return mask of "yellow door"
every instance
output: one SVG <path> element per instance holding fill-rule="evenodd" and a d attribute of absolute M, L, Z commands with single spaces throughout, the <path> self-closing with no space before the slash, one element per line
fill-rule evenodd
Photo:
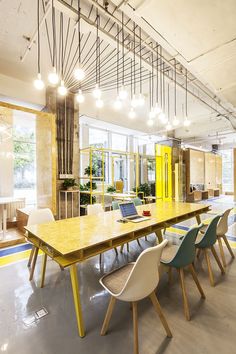
<path fill-rule="evenodd" d="M 156 195 L 157 199 L 168 200 L 172 200 L 172 172 L 171 163 L 172 155 L 171 157 L 172 148 L 168 146 L 158 145 L 157 143 L 156 148 Z"/>

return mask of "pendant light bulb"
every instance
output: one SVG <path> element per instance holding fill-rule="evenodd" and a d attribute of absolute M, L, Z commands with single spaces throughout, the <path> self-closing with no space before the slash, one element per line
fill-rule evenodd
<path fill-rule="evenodd" d="M 169 131 L 172 129 L 172 126 L 168 120 L 168 122 L 166 126 L 166 130 Z"/>
<path fill-rule="evenodd" d="M 49 73 L 48 78 L 49 83 L 51 83 L 53 85 L 57 85 L 59 81 L 59 77 L 56 71 L 56 69 L 54 66 L 53 69 L 51 73 Z"/>
<path fill-rule="evenodd" d="M 37 79 L 34 80 L 34 85 L 37 90 L 42 90 L 44 87 L 45 86 L 43 81 L 42 80 L 40 72 L 39 74 L 38 72 Z"/>
<path fill-rule="evenodd" d="M 173 126 L 177 126 L 179 123 L 179 119 L 175 116 L 173 120 Z"/>
<path fill-rule="evenodd" d="M 153 120 L 149 118 L 147 121 L 147 125 L 150 127 L 152 127 L 154 125 L 154 121 Z"/>
<path fill-rule="evenodd" d="M 134 119 L 136 116 L 136 114 L 133 107 L 131 107 L 130 112 L 129 110 L 128 116 L 130 119 Z"/>
<path fill-rule="evenodd" d="M 118 96 L 115 101 L 114 104 L 114 109 L 116 110 L 120 110 L 122 107 L 122 102 L 119 97 L 120 96 Z"/>
<path fill-rule="evenodd" d="M 96 101 L 96 107 L 100 109 L 101 108 L 104 106 L 104 103 L 102 99 L 100 98 L 99 97 Z"/>
<path fill-rule="evenodd" d="M 94 90 L 93 89 L 93 94 L 95 98 L 100 99 L 101 95 L 101 91 L 98 84 L 96 84 Z"/>
<path fill-rule="evenodd" d="M 127 98 L 128 94 L 128 93 L 125 88 L 126 87 L 122 86 L 119 93 L 119 96 L 121 100 L 125 100 Z"/>
<path fill-rule="evenodd" d="M 67 92 L 67 88 L 65 87 L 64 82 L 65 81 L 61 80 L 61 83 L 59 87 L 58 86 L 58 91 L 59 95 L 64 96 L 66 96 Z"/>
<path fill-rule="evenodd" d="M 131 105 L 134 109 L 135 108 L 138 106 L 138 100 L 134 94 L 131 101 Z"/>
<path fill-rule="evenodd" d="M 191 123 L 187 116 L 186 117 L 184 121 L 184 126 L 186 127 L 190 126 Z"/>
<path fill-rule="evenodd" d="M 74 77 L 79 81 L 82 81 L 85 77 L 85 73 L 83 69 L 82 68 L 79 68 L 75 69 L 74 73 Z"/>
<path fill-rule="evenodd" d="M 154 108 L 155 113 L 158 115 L 160 112 L 161 114 L 161 109 L 157 101 L 156 104 Z"/>
<path fill-rule="evenodd" d="M 80 88 L 76 96 L 76 99 L 78 103 L 83 103 L 85 100 L 85 98 L 83 94 L 82 95 L 82 91 Z"/>
<path fill-rule="evenodd" d="M 144 106 L 145 102 L 145 100 L 144 96 L 140 93 L 139 97 L 138 98 L 138 106 Z"/>
<path fill-rule="evenodd" d="M 162 111 L 159 115 L 159 118 L 162 123 L 167 123 L 167 119 L 164 113 Z"/>

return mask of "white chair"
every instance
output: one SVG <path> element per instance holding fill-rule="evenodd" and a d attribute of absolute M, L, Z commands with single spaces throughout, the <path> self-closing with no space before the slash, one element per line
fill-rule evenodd
<path fill-rule="evenodd" d="M 104 213 L 104 210 L 101 204 L 92 204 L 90 205 L 91 204 L 87 205 L 87 215 L 96 215 L 100 213 Z M 116 248 L 114 248 L 116 255 L 118 255 L 118 252 Z M 101 264 L 101 256 L 102 256 L 100 253 L 99 257 L 99 261 Z"/>
<path fill-rule="evenodd" d="M 44 208 L 46 209 L 41 209 L 33 210 L 29 215 L 28 219 L 27 226 L 38 224 L 41 224 L 55 221 L 54 217 L 50 209 L 48 208 Z M 28 263 L 28 267 L 30 267 L 32 262 L 32 265 L 29 280 L 31 281 L 33 277 L 36 263 L 38 255 L 39 248 L 33 245 L 32 244 L 32 249 L 30 255 Z M 45 286 L 44 285 L 44 281 L 46 268 L 47 256 L 45 253 L 44 256 L 42 266 L 42 270 L 41 287 Z"/>
<path fill-rule="evenodd" d="M 232 208 L 225 210 L 217 226 L 216 235 L 217 233 L 217 238 L 219 246 L 221 256 L 222 260 L 223 266 L 226 267 L 226 263 L 224 251 L 223 247 L 222 240 L 223 239 L 225 243 L 232 258 L 235 258 L 235 256 L 233 252 L 226 236 L 226 234 L 228 231 L 228 218 Z M 201 233 L 205 233 L 206 230 L 208 225 L 206 225 L 201 229 Z"/>
<path fill-rule="evenodd" d="M 100 280 L 101 285 L 111 294 L 111 297 L 107 311 L 101 331 L 101 335 L 105 335 L 107 331 L 116 300 L 116 299 L 132 303 L 133 317 L 134 348 L 134 353 L 138 354 L 138 332 L 137 309 L 137 302 L 149 296 L 152 302 L 154 307 L 157 312 L 164 327 L 168 337 L 172 337 L 172 335 L 157 298 L 155 292 L 157 286 L 159 281 L 159 273 L 158 269 L 160 264 L 160 259 L 162 251 L 168 242 L 166 239 L 161 244 L 147 249 L 142 252 L 135 263 L 130 263 L 102 277 Z M 147 274 L 147 269 L 148 271 L 148 277 Z"/>

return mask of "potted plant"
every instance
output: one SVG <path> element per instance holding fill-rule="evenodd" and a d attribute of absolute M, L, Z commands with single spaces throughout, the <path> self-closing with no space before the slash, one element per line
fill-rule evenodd
<path fill-rule="evenodd" d="M 65 179 L 62 185 L 64 186 L 62 187 L 66 190 L 71 190 L 75 189 L 76 186 L 77 188 L 77 185 L 75 181 L 75 179 Z"/>
<path fill-rule="evenodd" d="M 147 183 L 142 183 L 144 184 L 140 184 L 137 189 L 137 192 L 140 193 L 140 192 L 143 193 L 143 196 L 150 196 L 151 194 L 151 188 L 149 184 Z M 136 192 L 136 188 L 133 188 L 133 191 Z"/>
<path fill-rule="evenodd" d="M 107 193 L 112 193 L 116 192 L 116 188 L 112 185 L 109 185 L 107 188 Z"/>

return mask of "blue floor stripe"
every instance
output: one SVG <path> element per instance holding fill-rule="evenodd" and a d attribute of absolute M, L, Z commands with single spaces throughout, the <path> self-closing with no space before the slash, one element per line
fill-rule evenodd
<path fill-rule="evenodd" d="M 171 226 L 177 229 L 179 229 L 187 231 L 189 230 L 189 227 L 181 225 L 180 225 L 174 224 L 176 225 Z"/>
<path fill-rule="evenodd" d="M 8 249 L 0 250 L 0 257 L 6 256 L 12 254 L 19 252 L 21 252 L 32 248 L 32 245 L 27 243 L 28 244 L 24 244 L 19 246 L 13 247 Z"/>

